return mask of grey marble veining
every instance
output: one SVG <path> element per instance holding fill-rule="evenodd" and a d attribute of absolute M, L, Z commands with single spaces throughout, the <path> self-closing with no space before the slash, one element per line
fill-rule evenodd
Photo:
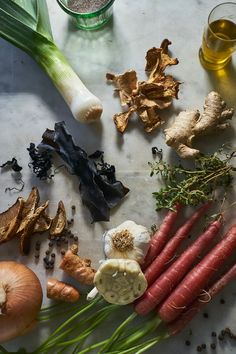
<path fill-rule="evenodd" d="M 213 89 L 220 92 L 230 106 L 236 107 L 236 54 L 229 66 L 219 73 L 207 72 L 201 66 L 198 59 L 198 51 L 201 41 L 202 32 L 209 12 L 220 1 L 212 0 L 207 1 L 183 0 L 170 1 L 158 0 L 116 0 L 114 4 L 114 15 L 112 21 L 100 30 L 91 32 L 76 30 L 70 23 L 67 15 L 60 9 L 55 0 L 48 1 L 53 32 L 55 40 L 88 88 L 102 100 L 105 109 L 100 124 L 83 125 L 75 121 L 60 95 L 46 75 L 30 57 L 4 41 L 0 39 L 0 163 L 15 156 L 23 167 L 22 176 L 26 186 L 21 193 L 25 198 L 34 184 L 38 186 L 42 200 L 50 199 L 50 212 L 52 216 L 60 199 L 64 200 L 68 212 L 74 203 L 77 210 L 73 230 L 78 234 L 80 242 L 80 254 L 92 259 L 95 267 L 103 256 L 101 241 L 101 236 L 106 229 L 116 226 L 126 219 L 132 219 L 149 227 L 160 220 L 162 214 L 155 213 L 155 203 L 152 197 L 152 192 L 158 189 L 159 183 L 156 178 L 150 178 L 147 162 L 152 160 L 151 147 L 155 145 L 163 149 L 165 158 L 175 161 L 175 154 L 165 145 L 162 131 L 157 131 L 150 135 L 144 134 L 140 122 L 133 118 L 126 133 L 122 136 L 118 134 L 112 120 L 113 114 L 121 111 L 120 102 L 113 94 L 113 86 L 106 83 L 105 76 L 107 72 L 121 73 L 130 69 L 135 69 L 141 79 L 145 77 L 144 68 L 146 51 L 153 46 L 158 47 L 163 39 L 167 38 L 172 41 L 171 50 L 173 56 L 179 58 L 179 65 L 167 70 L 183 83 L 180 88 L 179 100 L 175 100 L 171 108 L 164 113 L 168 125 L 178 111 L 189 108 L 201 108 L 207 93 Z M 64 120 L 69 131 L 73 133 L 75 141 L 89 153 L 99 149 L 104 151 L 106 161 L 116 165 L 118 178 L 124 182 L 131 190 L 126 199 L 112 212 L 110 222 L 91 224 L 88 211 L 82 208 L 78 190 L 78 181 L 64 171 L 57 174 L 52 182 L 47 183 L 36 180 L 28 166 L 29 156 L 26 150 L 30 142 L 38 143 L 46 128 L 53 128 L 54 122 Z M 209 345 L 212 341 L 211 331 L 218 331 L 229 325 L 236 331 L 236 298 L 235 285 L 230 285 L 222 295 L 226 300 L 226 305 L 219 305 L 219 298 L 205 308 L 210 318 L 204 319 L 202 313 L 178 336 L 168 340 L 148 352 L 152 354 L 156 353 L 175 354 L 196 353 L 196 346 L 204 342 Z M 19 257 L 17 242 L 12 242 L 0 247 L 0 259 L 12 259 L 19 260 L 30 266 L 38 275 L 44 287 L 48 275 L 40 262 L 36 265 L 33 255 L 26 257 Z M 4 210 L 15 201 L 19 194 L 13 191 L 5 193 L 5 187 L 16 185 L 10 172 L 0 172 L 0 209 Z M 6 347 L 13 352 L 23 345 L 32 350 L 47 333 L 47 329 L 43 328 L 40 332 L 36 330 L 29 336 L 8 343 Z M 224 141 L 235 142 L 234 131 L 224 133 L 219 139 L 211 138 L 201 145 L 204 151 L 214 151 Z M 223 344 L 218 344 L 216 354 L 228 354 L 236 352 L 235 343 L 230 342 Z M 59 278 L 63 277 L 61 270 L 56 270 L 54 275 Z M 189 347 L 184 346 L 187 338 L 193 344 Z M 227 216 L 229 223 L 233 223 L 234 211 L 233 215 Z M 235 129 L 235 121 L 231 122 Z M 190 337 L 190 327 L 193 333 Z"/>

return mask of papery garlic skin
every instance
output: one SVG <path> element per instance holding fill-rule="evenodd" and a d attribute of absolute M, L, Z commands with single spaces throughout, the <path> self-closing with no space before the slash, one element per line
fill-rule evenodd
<path fill-rule="evenodd" d="M 134 221 L 128 220 L 118 226 L 106 232 L 103 236 L 104 247 L 104 251 L 106 258 L 118 258 L 129 259 L 134 260 L 141 264 L 143 261 L 148 250 L 151 238 L 148 230 L 145 226 L 136 224 Z"/>

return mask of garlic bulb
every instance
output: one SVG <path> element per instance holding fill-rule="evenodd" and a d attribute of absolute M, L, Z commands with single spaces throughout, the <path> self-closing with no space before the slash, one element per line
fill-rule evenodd
<path fill-rule="evenodd" d="M 137 262 L 142 263 L 147 252 L 149 247 L 150 239 L 150 234 L 147 228 L 134 222 L 130 220 L 128 220 L 119 225 L 119 226 L 108 231 L 103 235 L 104 247 L 104 253 L 107 258 L 120 258 L 136 260 Z"/>
<path fill-rule="evenodd" d="M 95 275 L 94 280 L 94 284 L 100 295 L 102 295 L 106 301 L 113 304 L 124 305 L 131 303 L 136 299 L 143 295 L 147 287 L 147 282 L 138 262 L 133 260 L 121 259 L 108 259 L 101 264 Z"/>
<path fill-rule="evenodd" d="M 1 261 L 0 264 L 0 336 L 0 343 L 7 341 L 25 333 L 32 328 L 36 322 L 37 315 L 41 307 L 42 299 L 42 289 L 39 281 L 34 272 L 27 267 L 19 263 L 10 261 Z"/>

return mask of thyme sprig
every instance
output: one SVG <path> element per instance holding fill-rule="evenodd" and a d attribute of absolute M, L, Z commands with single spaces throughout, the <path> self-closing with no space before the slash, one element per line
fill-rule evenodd
<path fill-rule="evenodd" d="M 225 188 L 230 186 L 233 178 L 233 173 L 236 169 L 232 163 L 232 158 L 235 157 L 235 150 L 232 150 L 230 154 L 226 152 L 225 154 L 222 149 L 215 153 L 207 155 L 202 155 L 195 160 L 193 168 L 186 168 L 180 164 L 177 166 L 171 165 L 161 159 L 153 163 L 148 163 L 151 167 L 151 176 L 156 175 L 160 175 L 164 185 L 158 192 L 154 192 L 153 195 L 156 200 L 156 211 L 164 208 L 169 209 L 173 209 L 177 202 L 183 205 L 192 205 L 194 206 L 211 199 L 214 193 L 221 188 L 225 189 Z"/>

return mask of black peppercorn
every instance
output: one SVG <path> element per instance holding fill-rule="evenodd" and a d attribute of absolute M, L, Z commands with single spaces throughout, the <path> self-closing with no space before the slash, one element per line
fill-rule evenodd
<path fill-rule="evenodd" d="M 211 343 L 210 347 L 212 348 L 210 349 L 214 349 L 212 350 L 216 349 L 216 344 L 215 343 Z"/>
<path fill-rule="evenodd" d="M 212 334 L 211 332 L 212 337 L 216 337 L 217 335 L 217 333 L 213 331 Z"/>
<path fill-rule="evenodd" d="M 55 253 L 52 253 L 51 256 L 53 258 L 55 258 L 56 254 L 55 256 Z"/>
<path fill-rule="evenodd" d="M 50 250 L 46 250 L 45 253 L 47 255 L 51 254 L 50 253 Z"/>
<path fill-rule="evenodd" d="M 192 343 L 188 340 L 186 340 L 185 343 L 186 346 L 190 346 L 191 344 Z"/>
<path fill-rule="evenodd" d="M 200 352 L 202 351 L 202 347 L 201 346 L 197 346 L 197 351 Z"/>

